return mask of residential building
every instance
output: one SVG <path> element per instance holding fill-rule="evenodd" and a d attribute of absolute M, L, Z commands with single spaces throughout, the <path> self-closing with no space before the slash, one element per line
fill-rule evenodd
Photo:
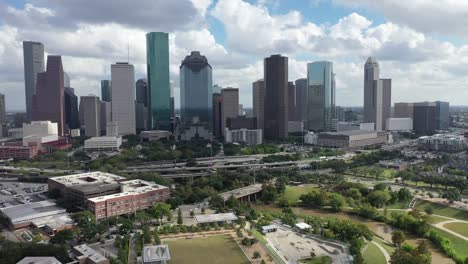
<path fill-rule="evenodd" d="M 447 152 L 451 153 L 465 151 L 467 146 L 466 147 L 465 139 L 462 135 L 446 134 L 436 134 L 432 136 L 425 136 L 418 138 L 417 142 L 419 147 L 429 151 Z"/>
<path fill-rule="evenodd" d="M 171 130 L 171 110 L 170 89 L 169 66 L 169 38 L 168 33 L 162 32 L 151 32 L 146 34 L 147 62 L 148 99 L 148 129 L 165 130 Z"/>
<path fill-rule="evenodd" d="M 223 117 L 222 118 L 222 125 L 223 130 L 222 132 L 224 136 L 224 128 L 226 127 L 226 123 L 228 118 L 235 118 L 238 116 L 239 108 L 239 89 L 237 88 L 233 88 L 229 87 L 221 90 L 221 92 L 223 100 L 222 107 L 223 107 L 222 112 Z"/>
<path fill-rule="evenodd" d="M 89 95 L 87 96 L 81 96 L 81 100 L 83 108 L 84 120 L 84 131 L 85 131 L 84 135 L 88 137 L 97 137 L 101 135 L 101 126 L 100 128 L 101 123 L 100 119 L 101 115 L 100 112 L 101 104 L 98 96 L 93 95 Z"/>
<path fill-rule="evenodd" d="M 152 130 L 150 131 L 143 131 L 140 133 L 140 137 L 142 141 L 148 142 L 153 141 L 158 141 L 162 139 L 164 139 L 169 140 L 172 133 L 170 131 Z"/>
<path fill-rule="evenodd" d="M 296 110 L 297 120 L 305 122 L 307 119 L 307 101 L 308 99 L 307 78 L 302 78 L 295 81 L 296 93 Z"/>
<path fill-rule="evenodd" d="M 48 55 L 47 60 L 47 68 L 46 72 L 38 73 L 37 78 L 36 91 L 32 98 L 32 121 L 49 120 L 58 124 L 58 136 L 64 136 L 65 128 L 64 86 L 62 61 L 61 56 Z"/>
<path fill-rule="evenodd" d="M 229 128 L 225 128 L 225 142 L 228 143 L 244 143 L 247 145 L 251 146 L 258 145 L 263 143 L 263 133 L 262 129 L 248 129 L 244 128 L 231 130 Z"/>
<path fill-rule="evenodd" d="M 227 118 L 226 123 L 226 128 L 233 130 L 245 128 L 246 129 L 257 129 L 257 118 L 255 117 L 237 116 L 239 117 L 231 118 Z"/>
<path fill-rule="evenodd" d="M 111 81 L 109 80 L 101 80 L 101 97 L 102 101 L 107 102 L 111 102 Z"/>
<path fill-rule="evenodd" d="M 224 129 L 222 119 L 223 121 L 223 97 L 221 93 L 213 93 L 213 104 L 212 102 L 213 108 L 213 135 L 218 138 L 222 137 Z"/>
<path fill-rule="evenodd" d="M 100 121 L 101 135 L 108 135 L 106 130 L 108 126 L 109 123 L 112 122 L 111 107 L 111 102 L 101 101 L 100 106 Z"/>
<path fill-rule="evenodd" d="M 280 55 L 273 55 L 264 59 L 264 82 L 265 88 L 264 111 L 264 138 L 270 140 L 277 140 L 286 139 L 288 135 L 287 127 L 288 123 L 288 58 Z"/>
<path fill-rule="evenodd" d="M 387 144 L 388 140 L 388 133 L 381 131 L 374 131 L 352 130 L 354 131 L 330 132 L 324 132 L 318 134 L 317 143 L 318 146 L 351 149 L 361 148 L 369 146 L 382 145 Z"/>
<path fill-rule="evenodd" d="M 111 65 L 111 76 L 112 86 L 111 95 L 112 121 L 117 121 L 119 128 L 119 133 L 122 135 L 136 134 L 135 113 L 135 95 L 134 66 L 125 62 L 118 62 L 115 64 Z"/>
<path fill-rule="evenodd" d="M 147 209 L 158 202 L 164 202 L 170 198 L 170 190 L 168 187 L 149 182 L 142 180 L 137 179 L 120 182 L 120 186 L 121 188 L 119 193 L 91 198 L 87 199 L 87 207 L 95 216 L 98 219 L 110 217 L 127 214 L 132 214 L 139 210 Z"/>
<path fill-rule="evenodd" d="M 364 68 L 364 123 L 375 123 L 375 130 L 386 130 L 386 120 L 391 117 L 391 79 L 380 79 L 379 75 L 380 71 L 378 62 L 373 57 L 369 57 L 366 62 Z"/>
<path fill-rule="evenodd" d="M 73 88 L 67 87 L 65 87 L 64 94 L 65 105 L 64 103 L 65 111 L 65 122 L 69 130 L 70 129 L 76 129 L 80 127 L 79 119 L 78 106 L 78 98 L 74 93 L 74 92 Z"/>
<path fill-rule="evenodd" d="M 33 104 L 32 100 L 33 96 L 36 92 L 36 86 L 38 73 L 41 73 L 45 71 L 44 54 L 44 46 L 41 42 L 27 41 L 23 41 L 24 72 L 25 90 L 25 94 L 27 121 L 32 121 Z"/>
<path fill-rule="evenodd" d="M 358 130 L 367 131 L 373 131 L 375 126 L 375 124 L 373 123 L 367 123 L 347 122 L 338 122 L 337 125 L 337 129 L 335 129 L 339 132 L 346 131 Z"/>
<path fill-rule="evenodd" d="M 333 63 L 328 61 L 316 61 L 318 62 L 308 63 L 307 68 L 307 82 L 308 89 L 307 93 L 308 97 L 307 102 L 307 126 L 309 130 L 320 131 L 328 131 L 332 130 L 332 121 L 335 108 L 335 75 L 333 69 Z"/>
<path fill-rule="evenodd" d="M 295 82 L 288 82 L 288 120 L 291 121 L 295 121 L 297 120 L 296 107 L 296 87 L 294 83 Z"/>
<path fill-rule="evenodd" d="M 84 151 L 95 152 L 117 151 L 118 151 L 122 143 L 122 138 L 118 136 L 102 136 L 98 137 L 93 137 L 84 141 Z"/>
<path fill-rule="evenodd" d="M 190 125 L 192 118 L 197 116 L 201 122 L 207 122 L 209 127 L 212 127 L 212 68 L 206 57 L 201 55 L 199 51 L 192 51 L 190 55 L 185 57 L 180 66 L 180 85 L 181 103 L 181 122 L 183 126 Z"/>
<path fill-rule="evenodd" d="M 264 110 L 265 90 L 264 81 L 265 80 L 262 79 L 258 80 L 252 84 L 253 92 L 253 114 L 257 119 L 257 128 L 262 129 L 263 129 L 264 125 Z"/>
<path fill-rule="evenodd" d="M 412 118 L 388 118 L 387 121 L 387 125 L 386 123 L 387 130 L 392 131 L 409 131 L 413 129 L 413 122 Z"/>

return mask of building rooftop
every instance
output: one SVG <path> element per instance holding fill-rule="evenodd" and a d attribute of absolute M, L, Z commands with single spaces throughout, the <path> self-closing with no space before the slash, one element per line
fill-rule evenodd
<path fill-rule="evenodd" d="M 341 136 L 339 135 L 346 136 L 351 136 L 372 134 L 376 134 L 378 131 L 357 130 L 356 130 L 347 130 L 349 131 L 331 132 L 323 132 L 318 134 L 321 135 L 332 135 Z"/>
<path fill-rule="evenodd" d="M 17 205 L 0 209 L 2 213 L 8 217 L 13 223 L 17 223 L 22 221 L 29 220 L 46 216 L 50 213 L 49 215 L 56 214 L 53 212 L 58 212 L 62 213 L 66 211 L 65 209 L 56 205 L 56 203 L 51 200 L 47 200 L 43 201 Z"/>
<path fill-rule="evenodd" d="M 145 246 L 143 249 L 143 263 L 151 263 L 159 261 L 167 261 L 171 259 L 168 245 L 164 243 L 164 245 L 149 246 Z"/>
<path fill-rule="evenodd" d="M 83 173 L 71 175 L 55 177 L 50 178 L 49 180 L 57 182 L 62 184 L 68 187 L 80 185 L 94 185 L 99 183 L 104 184 L 115 184 L 126 179 L 125 177 L 119 176 L 113 174 L 102 172 L 89 172 L 87 173 Z"/>
<path fill-rule="evenodd" d="M 32 222 L 33 225 L 39 228 L 44 227 L 42 226 L 47 226 L 52 229 L 55 230 L 65 226 L 70 226 L 74 224 L 74 221 L 67 212 L 63 214 L 55 215 L 42 217 L 35 219 Z"/>
<path fill-rule="evenodd" d="M 55 257 L 40 257 L 34 256 L 32 257 L 26 257 L 21 260 L 22 261 L 17 262 L 17 264 L 61 264 L 60 260 L 59 262 Z"/>
<path fill-rule="evenodd" d="M 215 214 L 195 215 L 194 217 L 198 224 L 202 223 L 223 222 L 228 221 L 234 221 L 238 219 L 236 215 L 233 213 L 221 213 L 219 214 Z"/>
<path fill-rule="evenodd" d="M 80 252 L 78 253 L 82 255 L 80 256 L 77 257 L 80 258 L 86 257 L 90 259 L 95 263 L 101 262 L 107 260 L 106 258 L 87 245 L 85 244 L 81 244 L 83 245 L 75 246 L 74 249 L 75 251 Z"/>
<path fill-rule="evenodd" d="M 92 141 L 90 142 L 97 141 L 107 141 L 111 140 L 114 141 L 119 139 L 118 137 L 114 136 L 101 136 L 99 137 L 92 137 L 86 140 L 87 141 Z"/>
<path fill-rule="evenodd" d="M 297 223 L 295 226 L 300 229 L 302 230 L 311 228 L 311 226 L 305 223 Z"/>
<path fill-rule="evenodd" d="M 168 189 L 168 187 L 151 182 L 136 179 L 122 182 L 120 184 L 122 192 L 114 194 L 112 194 L 87 199 L 88 201 L 95 202 L 101 202 L 106 200 L 124 196 L 131 195 L 140 194 L 155 190 Z"/>

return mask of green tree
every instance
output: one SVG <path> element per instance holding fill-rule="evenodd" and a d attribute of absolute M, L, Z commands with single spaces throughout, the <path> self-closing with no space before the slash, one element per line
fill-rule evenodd
<path fill-rule="evenodd" d="M 400 247 L 406 239 L 406 238 L 405 234 L 401 231 L 397 230 L 392 233 L 392 241 L 396 246 Z"/>
<path fill-rule="evenodd" d="M 346 202 L 345 198 L 341 195 L 337 193 L 332 193 L 330 196 L 330 198 L 329 203 L 333 211 L 341 211 L 344 206 L 345 206 Z"/>
<path fill-rule="evenodd" d="M 160 245 L 161 243 L 161 242 L 158 231 L 156 230 L 154 230 L 153 234 L 153 238 L 154 242 L 156 245 Z"/>
<path fill-rule="evenodd" d="M 150 212 L 153 217 L 160 220 L 159 221 L 160 225 L 162 224 L 162 221 L 165 216 L 166 216 L 168 221 L 171 221 L 172 219 L 171 205 L 164 203 L 157 203 L 150 208 Z"/>
<path fill-rule="evenodd" d="M 178 225 L 182 225 L 183 223 L 183 218 L 181 209 L 179 207 L 178 211 L 178 215 L 177 222 Z"/>
<path fill-rule="evenodd" d="M 50 239 L 50 243 L 61 245 L 63 245 L 68 241 L 72 240 L 74 237 L 73 231 L 69 229 L 65 229 L 67 230 L 62 230 L 58 232 Z"/>
<path fill-rule="evenodd" d="M 254 251 L 253 255 L 253 259 L 257 259 L 261 257 L 261 256 L 260 252 L 256 251 Z"/>
<path fill-rule="evenodd" d="M 148 226 L 145 226 L 143 229 L 143 233 L 142 237 L 145 244 L 151 243 L 151 234 L 150 230 Z"/>
<path fill-rule="evenodd" d="M 195 214 L 194 210 L 191 210 L 190 212 L 190 216 L 193 217 L 195 216 Z"/>
<path fill-rule="evenodd" d="M 367 197 L 370 204 L 374 206 L 379 208 L 384 206 L 385 205 L 390 201 L 391 197 L 388 191 L 384 190 L 379 190 L 381 191 L 374 191 L 367 196 L 369 197 Z"/>

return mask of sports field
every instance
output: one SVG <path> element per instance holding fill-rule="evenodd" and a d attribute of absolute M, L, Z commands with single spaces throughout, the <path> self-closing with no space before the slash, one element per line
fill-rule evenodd
<path fill-rule="evenodd" d="M 296 203 L 301 195 L 306 194 L 317 188 L 317 187 L 313 185 L 309 185 L 307 186 L 286 186 L 286 189 L 283 195 L 283 197 L 287 199 L 290 203 Z"/>
<path fill-rule="evenodd" d="M 416 204 L 415 208 L 423 212 L 426 210 L 424 209 L 431 207 L 433 210 L 433 214 L 449 217 L 458 219 L 468 221 L 468 211 L 465 211 L 453 208 L 443 205 L 435 203 L 430 203 L 432 202 L 418 200 Z"/>
<path fill-rule="evenodd" d="M 195 264 L 204 264 L 208 263 L 217 264 L 249 264 L 250 262 L 237 244 L 231 236 L 223 235 L 216 236 L 212 236 L 204 238 L 183 239 L 163 241 L 168 244 L 171 257 L 169 264 L 182 264 L 186 263 Z"/>
<path fill-rule="evenodd" d="M 450 230 L 468 238 L 468 223 L 458 222 L 456 223 L 449 223 L 444 225 L 444 227 Z"/>

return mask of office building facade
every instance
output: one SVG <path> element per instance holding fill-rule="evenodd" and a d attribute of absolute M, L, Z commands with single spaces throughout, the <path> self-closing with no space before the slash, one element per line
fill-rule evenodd
<path fill-rule="evenodd" d="M 296 106 L 297 108 L 296 101 L 296 88 L 294 82 L 288 82 L 288 121 L 297 121 Z"/>
<path fill-rule="evenodd" d="M 115 64 L 111 65 L 111 76 L 112 86 L 111 95 L 112 121 L 117 121 L 119 128 L 119 132 L 121 135 L 136 134 L 135 113 L 135 95 L 134 66 L 124 62 L 118 62 Z"/>
<path fill-rule="evenodd" d="M 264 74 L 265 90 L 264 113 L 264 131 L 263 131 L 265 139 L 271 140 L 286 139 L 288 135 L 288 91 L 288 58 L 280 55 L 273 55 L 264 59 Z"/>
<path fill-rule="evenodd" d="M 214 93 L 213 96 L 213 135 L 218 138 L 222 137 L 224 128 L 223 125 L 222 118 L 223 120 L 223 97 L 221 93 Z"/>
<path fill-rule="evenodd" d="M 45 71 L 44 54 L 44 45 L 39 42 L 27 41 L 23 41 L 24 70 L 25 91 L 26 111 L 28 121 L 32 120 L 32 113 L 33 109 L 32 104 L 33 96 L 36 92 L 37 74 Z"/>
<path fill-rule="evenodd" d="M 101 80 L 101 97 L 102 101 L 109 102 L 111 101 L 111 81 L 109 80 Z"/>
<path fill-rule="evenodd" d="M 366 62 L 364 68 L 364 122 L 369 123 L 375 123 L 375 130 L 386 130 L 386 120 L 391 117 L 391 79 L 380 79 L 380 70 L 378 62 L 373 57 L 369 57 Z"/>
<path fill-rule="evenodd" d="M 257 128 L 262 129 L 263 129 L 264 125 L 264 110 L 265 90 L 264 81 L 265 80 L 262 79 L 258 80 L 252 84 L 253 92 L 253 114 L 257 119 Z"/>
<path fill-rule="evenodd" d="M 6 110 L 5 105 L 5 95 L 1 93 L 0 94 L 0 125 L 5 123 L 6 120 L 5 119 Z"/>
<path fill-rule="evenodd" d="M 84 118 L 85 136 L 90 137 L 97 137 L 101 135 L 100 109 L 101 107 L 100 101 L 98 96 L 93 95 L 89 95 L 87 96 L 81 96 L 80 100 L 82 101 L 83 110 Z"/>
<path fill-rule="evenodd" d="M 147 61 L 148 100 L 148 128 L 153 129 L 166 130 L 170 130 L 171 126 L 170 89 L 169 64 L 169 46 L 168 33 L 160 32 L 151 32 L 146 35 Z"/>
<path fill-rule="evenodd" d="M 435 101 L 437 102 L 425 102 L 413 103 L 413 128 L 416 132 L 421 133 L 432 133 L 438 130 L 447 130 L 449 127 L 449 103 L 447 102 Z"/>
<path fill-rule="evenodd" d="M 146 108 L 148 105 L 148 98 L 147 100 L 148 94 L 148 89 L 147 80 L 145 79 L 138 79 L 135 85 L 136 87 L 136 102 L 138 103 L 142 103 Z"/>
<path fill-rule="evenodd" d="M 307 66 L 308 97 L 307 102 L 307 126 L 309 130 L 322 131 L 328 131 L 332 130 L 333 125 L 332 121 L 335 107 L 335 75 L 333 71 L 333 63 L 328 61 L 319 61 L 317 62 L 309 63 Z"/>
<path fill-rule="evenodd" d="M 36 92 L 33 96 L 32 100 L 33 106 L 32 120 L 36 121 L 49 120 L 58 124 L 58 135 L 62 137 L 65 133 L 65 128 L 64 85 L 64 77 L 61 56 L 49 55 L 47 59 L 47 68 L 46 72 L 38 73 L 37 78 Z"/>
<path fill-rule="evenodd" d="M 221 93 L 223 98 L 222 111 L 222 120 L 223 136 L 224 134 L 224 128 L 226 127 L 226 123 L 228 118 L 235 118 L 238 116 L 239 108 L 239 89 L 235 88 L 225 88 L 220 91 L 222 92 Z"/>
<path fill-rule="evenodd" d="M 297 121 L 301 121 L 306 122 L 307 120 L 307 99 L 308 95 L 307 90 L 308 92 L 307 85 L 307 78 L 302 78 L 295 81 L 296 93 L 296 115 Z"/>
<path fill-rule="evenodd" d="M 181 118 L 182 126 L 190 125 L 192 118 L 198 116 L 200 121 L 208 123 L 209 127 L 212 127 L 212 68 L 205 56 L 203 56 L 197 51 L 192 51 L 190 55 L 185 57 L 180 67 Z"/>
<path fill-rule="evenodd" d="M 74 93 L 73 88 L 67 87 L 66 86 L 64 90 L 65 108 L 65 122 L 69 130 L 70 129 L 76 129 L 80 127 L 79 119 L 78 106 L 78 98 Z"/>

